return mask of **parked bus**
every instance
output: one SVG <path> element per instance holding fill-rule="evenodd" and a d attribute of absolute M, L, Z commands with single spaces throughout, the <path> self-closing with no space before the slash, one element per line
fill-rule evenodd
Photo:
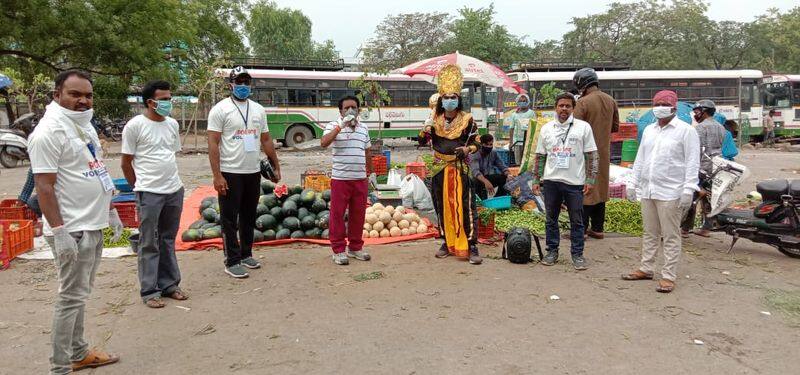
<path fill-rule="evenodd" d="M 247 70 L 253 78 L 251 98 L 265 107 L 267 111 L 269 129 L 273 138 L 281 140 L 287 147 L 321 137 L 326 124 L 337 119 L 339 115 L 337 104 L 341 97 L 356 94 L 356 90 L 349 87 L 349 82 L 360 78 L 364 74 L 360 72 L 345 72 L 251 69 Z M 380 120 L 377 110 L 362 109 L 361 121 L 367 125 L 373 138 L 415 138 L 430 113 L 428 102 L 430 96 L 436 92 L 436 86 L 424 80 L 400 74 L 379 75 L 371 74 L 369 78 L 377 81 L 388 91 L 391 101 L 380 108 Z M 475 82 L 465 82 L 462 94 L 470 105 L 464 109 L 471 112 L 481 132 L 485 134 L 489 111 L 495 106 L 487 101 L 496 96 L 490 88 Z M 227 78 L 229 69 L 219 69 L 217 74 Z"/>
<path fill-rule="evenodd" d="M 720 113 L 742 125 L 749 123 L 749 136 L 762 134 L 762 110 L 759 92 L 759 85 L 763 76 L 762 72 L 757 70 L 687 70 L 633 71 L 597 71 L 601 90 L 613 97 L 618 102 L 621 122 L 635 122 L 640 115 L 652 107 L 652 98 L 656 92 L 666 89 L 673 90 L 678 94 L 679 100 L 691 103 L 701 99 L 709 99 L 715 102 Z M 552 83 L 559 89 L 567 91 L 573 88 L 572 79 L 574 72 L 515 72 L 508 75 L 529 92 L 532 88 L 538 90 L 545 84 Z"/>
<path fill-rule="evenodd" d="M 794 136 L 800 135 L 800 75 L 769 75 L 764 77 L 761 92 L 764 105 L 764 111 L 774 109 L 776 113 L 773 118 L 776 126 L 775 131 L 775 135 Z"/>

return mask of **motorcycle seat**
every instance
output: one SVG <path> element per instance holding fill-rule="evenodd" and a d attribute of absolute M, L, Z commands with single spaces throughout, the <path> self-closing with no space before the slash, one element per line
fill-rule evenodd
<path fill-rule="evenodd" d="M 795 179 L 797 180 L 793 180 L 789 181 L 789 194 L 796 200 L 800 200 L 800 179 Z"/>
<path fill-rule="evenodd" d="M 789 182 L 785 179 L 781 179 L 779 180 L 770 180 L 759 182 L 756 187 L 757 191 L 762 195 L 762 199 L 764 202 L 771 201 L 780 201 L 781 195 L 787 194 L 789 190 Z"/>

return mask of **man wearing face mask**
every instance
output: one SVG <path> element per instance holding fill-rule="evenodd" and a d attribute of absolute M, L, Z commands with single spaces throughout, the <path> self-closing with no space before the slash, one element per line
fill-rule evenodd
<path fill-rule="evenodd" d="M 715 103 L 710 100 L 699 100 L 693 108 L 693 117 L 697 124 L 695 130 L 697 131 L 700 143 L 700 171 L 704 172 L 699 175 L 700 184 L 702 185 L 706 177 L 711 175 L 713 167 L 712 157 L 722 155 L 722 148 L 725 141 L 727 130 L 713 118 L 716 112 Z M 711 209 L 708 197 L 703 196 L 691 205 L 681 225 L 682 234 L 685 238 L 694 227 L 697 203 L 701 204 L 703 214 L 708 213 Z M 710 237 L 711 222 L 704 217 L 702 228 L 693 233 L 703 237 Z M 700 193 L 696 192 L 694 198 L 698 198 Z"/>
<path fill-rule="evenodd" d="M 485 134 L 480 137 L 481 148 L 479 152 L 470 156 L 470 169 L 473 179 L 473 184 L 476 194 L 482 199 L 488 199 L 488 192 L 494 192 L 493 196 L 504 196 L 509 194 L 504 187 L 509 176 L 509 169 L 497 154 L 493 147 L 493 143 L 494 137 L 490 134 Z"/>
<path fill-rule="evenodd" d="M 594 188 L 598 165 L 597 149 L 591 127 L 587 122 L 576 119 L 572 115 L 575 102 L 574 96 L 569 93 L 562 93 L 556 99 L 556 109 L 557 119 L 549 122 L 542 127 L 537 143 L 533 175 L 533 192 L 538 195 L 542 189 L 546 208 L 546 233 L 547 253 L 541 263 L 550 267 L 557 262 L 560 242 L 558 219 L 562 205 L 566 205 L 569 215 L 572 264 L 576 270 L 587 270 L 587 263 L 583 255 L 584 245 L 583 200 Z"/>
<path fill-rule="evenodd" d="M 368 177 L 371 173 L 371 158 L 370 149 L 371 145 L 368 128 L 359 121 L 359 99 L 352 96 L 346 96 L 337 102 L 340 113 L 339 119 L 327 125 L 321 140 L 321 146 L 326 148 L 332 144 L 331 202 L 330 207 L 330 230 L 329 237 L 333 252 L 332 259 L 335 264 L 348 265 L 350 257 L 364 261 L 370 261 L 370 255 L 363 247 L 362 231 L 364 224 L 368 192 Z M 348 214 L 347 226 L 345 224 L 345 210 Z"/>
<path fill-rule="evenodd" d="M 588 236 L 597 239 L 604 239 L 605 203 L 608 199 L 608 193 L 610 162 L 610 141 L 611 133 L 617 131 L 619 127 L 619 116 L 617 104 L 613 98 L 599 89 L 599 80 L 596 72 L 590 68 L 584 68 L 579 70 L 574 74 L 573 83 L 580 93 L 580 98 L 577 102 L 574 113 L 575 118 L 588 122 L 591 126 L 598 150 L 599 164 L 596 188 L 584 198 L 584 225 Z"/>
<path fill-rule="evenodd" d="M 642 140 L 638 150 L 633 169 L 636 183 L 628 187 L 628 195 L 630 199 L 640 198 L 644 232 L 642 238 L 642 255 L 641 266 L 633 272 L 622 276 L 623 280 L 652 280 L 654 276 L 655 257 L 659 248 L 663 248 L 665 260 L 656 290 L 663 293 L 669 293 L 674 289 L 677 276 L 676 268 L 681 252 L 680 222 L 683 215 L 691 206 L 694 193 L 700 190 L 698 177 L 700 153 L 699 139 L 696 130 L 691 126 L 676 117 L 677 95 L 674 91 L 664 90 L 657 93 L 653 99 L 653 112 L 658 121 L 646 127 L 642 135 Z"/>
<path fill-rule="evenodd" d="M 53 252 L 59 283 L 51 334 L 52 338 L 51 374 L 65 374 L 85 368 L 101 366 L 117 362 L 120 357 L 97 350 L 90 350 L 84 336 L 85 303 L 91 292 L 103 249 L 103 229 L 110 226 L 114 229 L 113 241 L 117 241 L 124 229 L 116 209 L 110 208 L 114 184 L 105 166 L 98 136 L 90 122 L 93 115 L 93 90 L 91 78 L 87 73 L 75 69 L 61 72 L 55 79 L 55 89 L 52 101 L 29 139 L 29 153 L 41 210 L 45 219 L 44 235 Z"/>
<path fill-rule="evenodd" d="M 512 123 L 513 130 L 512 128 L 511 146 L 517 145 L 513 151 L 515 152 L 515 160 L 519 160 L 521 159 L 523 144 L 525 140 L 527 131 L 531 120 L 535 120 L 536 116 L 535 111 L 531 109 L 532 105 L 530 98 L 527 94 L 519 94 L 516 98 L 516 103 L 517 107 L 508 120 Z"/>
<path fill-rule="evenodd" d="M 178 122 L 169 116 L 172 109 L 171 87 L 168 82 L 157 80 L 146 83 L 142 91 L 142 100 L 146 106 L 145 113 L 134 117 L 123 127 L 121 167 L 128 182 L 136 193 L 140 236 L 138 254 L 138 271 L 140 286 L 140 295 L 147 307 L 160 308 L 165 306 L 162 296 L 177 300 L 184 300 L 188 298 L 178 287 L 181 279 L 174 246 L 182 210 L 184 191 L 178 172 L 175 155 L 181 148 Z"/>
<path fill-rule="evenodd" d="M 260 194 L 260 150 L 267 154 L 274 171 L 274 182 L 280 181 L 280 166 L 268 128 L 265 109 L 259 104 L 250 99 L 252 77 L 243 67 L 239 66 L 231 70 L 229 77 L 232 95 L 218 102 L 210 111 L 208 117 L 208 139 L 209 157 L 213 178 L 214 189 L 218 192 L 225 259 L 225 272 L 233 278 L 245 278 L 250 275 L 246 269 L 259 269 L 262 265 L 252 257 L 252 249 L 258 201 Z"/>

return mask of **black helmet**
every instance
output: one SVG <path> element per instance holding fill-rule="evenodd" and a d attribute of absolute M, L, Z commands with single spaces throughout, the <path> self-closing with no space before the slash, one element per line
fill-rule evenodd
<path fill-rule="evenodd" d="M 260 172 L 262 177 L 268 180 L 272 180 L 275 178 L 274 169 L 269 160 L 269 159 L 265 158 L 260 160 Z"/>
<path fill-rule="evenodd" d="M 244 75 L 248 77 L 248 78 L 252 78 L 251 76 L 246 69 L 242 66 L 237 66 L 231 70 L 230 73 L 229 77 L 231 81 L 233 81 L 238 77 L 242 75 Z"/>
<path fill-rule="evenodd" d="M 598 78 L 597 74 L 594 69 L 590 68 L 583 68 L 577 71 L 576 71 L 573 77 L 573 83 L 579 90 L 583 90 L 587 88 L 593 84 L 598 84 Z"/>
<path fill-rule="evenodd" d="M 693 110 L 696 109 L 701 109 L 702 111 L 707 113 L 712 116 L 714 115 L 716 111 L 716 107 L 714 102 L 710 100 L 706 99 L 704 99 L 699 101 L 693 106 Z"/>

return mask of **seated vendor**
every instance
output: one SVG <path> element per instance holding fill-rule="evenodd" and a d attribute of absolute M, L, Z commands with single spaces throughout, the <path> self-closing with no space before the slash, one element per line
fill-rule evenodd
<path fill-rule="evenodd" d="M 480 137 L 481 148 L 479 152 L 471 155 L 470 166 L 473 184 L 476 194 L 482 199 L 487 199 L 488 195 L 488 191 L 495 191 L 494 196 L 501 196 L 508 195 L 505 186 L 509 173 L 508 167 L 501 159 L 493 147 L 494 137 L 490 134 L 485 134 Z"/>

